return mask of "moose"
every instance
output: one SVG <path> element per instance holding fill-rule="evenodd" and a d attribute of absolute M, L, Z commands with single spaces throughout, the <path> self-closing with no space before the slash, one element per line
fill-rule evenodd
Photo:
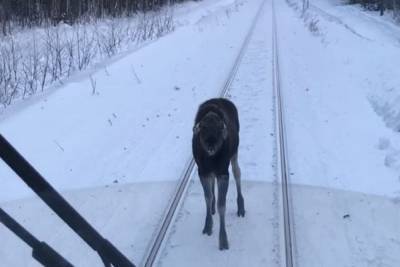
<path fill-rule="evenodd" d="M 212 235 L 213 222 L 212 215 L 215 214 L 215 180 L 217 180 L 218 192 L 218 199 L 217 203 L 220 220 L 219 239 L 219 249 L 224 250 L 229 249 L 228 239 L 226 234 L 225 221 L 226 198 L 229 182 L 229 164 L 231 163 L 233 174 L 236 182 L 237 194 L 237 216 L 244 218 L 245 214 L 244 201 L 241 190 L 241 171 L 238 162 L 239 128 L 239 120 L 237 108 L 231 101 L 223 98 L 214 98 L 206 101 L 199 106 L 195 119 L 195 124 L 193 128 L 193 135 L 192 144 L 193 156 L 198 167 L 198 172 L 203 189 L 206 205 L 206 216 L 203 234 Z"/>

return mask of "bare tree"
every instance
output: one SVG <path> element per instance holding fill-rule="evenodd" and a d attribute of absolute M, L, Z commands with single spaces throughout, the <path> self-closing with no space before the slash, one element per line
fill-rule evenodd
<path fill-rule="evenodd" d="M 52 25 L 56 25 L 62 21 L 69 24 L 73 24 L 80 21 L 81 18 L 88 15 L 92 17 L 103 18 L 109 16 L 113 17 L 130 16 L 134 15 L 139 12 L 158 11 L 160 7 L 178 2 L 182 2 L 186 0 L 82 0 L 78 1 L 64 0 L 1 0 L 0 5 L 0 22 L 3 34 L 6 35 L 8 32 L 11 18 L 21 27 L 29 27 L 41 25 L 50 21 Z"/>
<path fill-rule="evenodd" d="M 14 10 L 17 23 L 8 28 L 4 37 L 3 26 L 4 17 L 0 17 L 0 22 L 2 26 L 0 48 L 0 103 L 5 107 L 18 98 L 26 98 L 34 94 L 39 90 L 44 90 L 46 86 L 70 76 L 77 70 L 82 70 L 106 57 L 111 57 L 132 44 L 160 37 L 174 29 L 173 8 L 169 7 L 159 8 L 166 3 L 161 0 L 139 0 L 133 1 L 127 0 L 123 1 L 117 0 L 86 0 L 81 2 L 54 0 L 31 0 L 27 1 L 17 0 L 1 0 L 0 5 L 0 12 L 7 11 L 5 3 L 9 4 L 21 1 L 21 6 Z M 29 41 L 21 38 L 14 38 L 10 33 L 15 25 L 29 24 L 23 18 L 25 4 L 32 6 L 32 2 L 37 5 L 25 15 L 48 25 L 42 30 L 33 32 Z M 69 13 L 79 12 L 81 19 L 77 24 L 69 26 L 62 24 L 54 26 L 51 18 L 56 14 L 60 14 L 61 11 Z M 104 19 L 88 16 L 87 9 L 102 15 Z M 132 14 L 134 18 L 118 17 L 117 14 Z M 96 93 L 96 81 L 91 78 L 92 90 Z M 136 13 L 130 13 L 126 10 L 144 10 Z M 108 17 L 111 12 L 117 17 Z M 141 81 L 134 72 L 139 83 Z M 52 8 L 47 8 L 49 4 Z"/>
<path fill-rule="evenodd" d="M 400 0 L 394 0 L 392 1 L 393 9 L 393 16 L 396 21 L 400 22 L 400 12 L 399 8 L 400 4 Z"/>
<path fill-rule="evenodd" d="M 79 25 L 77 25 L 75 33 L 76 51 L 76 61 L 78 69 L 81 70 L 85 68 L 90 64 L 91 60 L 95 57 L 97 53 L 97 49 L 95 46 L 95 42 L 94 35 L 88 32 L 87 27 Z"/>
<path fill-rule="evenodd" d="M 0 24 L 2 32 L 2 33 L 5 37 L 11 31 L 10 26 L 10 19 L 11 19 L 9 11 L 10 7 L 9 6 L 9 1 L 3 0 L 5 1 L 0 2 Z"/>
<path fill-rule="evenodd" d="M 32 46 L 22 63 L 22 73 L 23 91 L 22 96 L 23 98 L 29 95 L 33 95 L 37 90 L 38 86 L 40 66 L 39 67 L 40 55 L 37 46 L 37 41 L 34 35 L 32 37 Z"/>

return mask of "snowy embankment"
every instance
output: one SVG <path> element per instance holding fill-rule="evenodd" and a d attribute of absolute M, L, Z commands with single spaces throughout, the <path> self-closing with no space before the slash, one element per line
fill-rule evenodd
<path fill-rule="evenodd" d="M 399 88 L 398 60 L 400 56 L 399 42 L 361 14 L 355 15 L 351 7 L 338 7 L 322 1 L 310 1 L 310 8 L 303 15 L 299 3 L 289 4 L 277 1 L 278 18 L 285 18 L 278 21 L 282 75 L 284 97 L 291 182 L 296 185 L 291 188 L 294 226 L 296 263 L 300 266 L 399 266 L 400 237 L 398 226 L 400 222 L 399 201 L 400 189 L 399 170 L 399 133 L 385 123 L 389 109 L 383 109 L 380 117 L 375 111 L 376 107 L 371 99 L 392 102 L 386 91 L 391 88 Z"/>
<path fill-rule="evenodd" d="M 284 81 L 288 90 L 298 97 L 293 100 L 289 92 L 287 99 L 289 128 L 300 126 L 305 131 L 301 137 L 310 137 L 308 143 L 309 153 L 303 157 L 308 163 L 303 165 L 311 167 L 307 173 L 294 175 L 301 177 L 315 177 L 315 165 L 317 162 L 322 173 L 331 173 L 331 168 L 336 169 L 330 178 L 331 182 L 327 184 L 322 181 L 314 185 L 330 185 L 345 189 L 394 196 L 398 194 L 399 180 L 398 158 L 392 152 L 398 148 L 400 137 L 395 128 L 395 120 L 398 98 L 393 98 L 400 86 L 396 57 L 400 58 L 399 42 L 378 26 L 362 15 L 355 16 L 351 7 L 338 7 L 323 1 L 311 1 L 309 9 L 303 15 L 299 5 L 290 0 L 289 8 L 296 19 L 293 23 L 282 22 L 282 31 L 292 33 L 281 35 L 282 50 L 286 52 L 281 56 L 290 70 L 284 69 L 290 77 Z M 305 17 L 310 18 L 314 25 L 311 29 L 297 23 Z M 302 40 L 301 45 L 288 51 L 289 41 Z M 299 151 L 295 143 L 291 146 L 296 156 Z M 340 169 L 334 166 L 340 162 Z M 300 158 L 297 158 L 293 162 L 299 162 Z M 308 156 L 312 157 L 311 164 Z M 364 180 L 363 177 L 372 177 Z M 297 110 L 296 106 L 302 110 Z"/>
<path fill-rule="evenodd" d="M 0 131 L 48 180 L 58 190 L 103 234 L 136 263 L 140 262 L 170 198 L 188 158 L 191 154 L 190 144 L 193 118 L 198 105 L 207 98 L 216 96 L 222 86 L 259 5 L 259 1 L 209 0 L 180 6 L 176 11 L 177 22 L 180 26 L 172 33 L 135 51 L 118 56 L 112 60 L 99 65 L 88 73 L 78 74 L 65 81 L 63 85 L 44 94 L 16 104 L 1 115 Z M 47 242 L 78 266 L 99 266 L 99 258 L 45 207 L 34 197 L 29 189 L 1 162 L 0 173 L 2 188 L 0 196 L 1 206 L 42 240 Z M 31 258 L 29 249 L 4 227 L 0 226 L 2 241 L 0 248 L 1 266 L 38 266 Z"/>
<path fill-rule="evenodd" d="M 335 19 L 349 28 L 349 25 L 366 38 L 377 45 L 374 53 L 365 57 L 376 60 L 371 65 L 375 64 L 376 68 L 373 72 L 375 76 L 381 78 L 373 83 L 369 80 L 376 80 L 368 74 L 368 86 L 366 86 L 369 95 L 369 99 L 376 113 L 381 116 L 388 128 L 396 132 L 400 132 L 400 81 L 398 78 L 400 72 L 396 66 L 397 59 L 399 59 L 398 54 L 394 54 L 392 58 L 386 54 L 391 51 L 398 50 L 400 46 L 400 25 L 395 23 L 388 15 L 384 16 L 379 16 L 377 12 L 368 11 L 362 10 L 362 6 L 342 6 L 339 1 L 329 1 L 317 0 L 311 2 L 310 11 L 326 17 L 330 17 Z M 395 168 L 400 170 L 400 158 L 396 160 Z M 383 53 L 386 56 L 380 57 Z M 383 143 L 388 143 L 384 139 Z M 400 147 L 396 147 L 399 151 Z"/>
<path fill-rule="evenodd" d="M 64 80 L 71 76 L 121 52 L 133 48 L 160 37 L 174 30 L 173 7 L 165 7 L 160 10 L 137 14 L 131 18 L 109 18 L 93 19 L 89 21 L 84 21 L 71 25 L 61 23 L 55 26 L 49 25 L 45 27 L 36 27 L 9 35 L 0 37 L 0 102 L 1 106 L 0 111 L 16 101 L 27 98 L 45 90 L 51 86 L 62 84 Z"/>
<path fill-rule="evenodd" d="M 357 59 L 358 63 L 354 66 L 357 71 L 364 72 L 364 82 L 362 86 L 366 93 L 369 101 L 375 111 L 381 118 L 387 127 L 392 130 L 388 135 L 383 135 L 378 142 L 378 148 L 385 151 L 385 165 L 395 170 L 400 174 L 400 147 L 399 143 L 400 121 L 400 81 L 398 78 L 400 74 L 397 63 L 400 58 L 399 52 L 400 44 L 400 25 L 394 23 L 392 19 L 385 16 L 381 17 L 375 12 L 364 11 L 358 6 L 342 6 L 338 1 L 331 1 L 317 0 L 311 2 L 310 12 L 314 12 L 318 15 L 329 19 L 329 17 L 333 18 L 352 31 L 369 41 L 371 48 L 368 54 L 363 55 L 364 49 L 358 51 Z"/>

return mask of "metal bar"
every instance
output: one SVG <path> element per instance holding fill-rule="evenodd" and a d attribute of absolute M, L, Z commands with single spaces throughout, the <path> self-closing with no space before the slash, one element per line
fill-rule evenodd
<path fill-rule="evenodd" d="M 63 197 L 31 166 L 27 160 L 23 158 L 9 142 L 0 134 L 0 157 L 51 209 L 95 251 L 97 251 L 101 258 L 106 260 L 113 265 L 120 267 L 133 267 L 136 266 L 132 263 L 108 241 L 101 236 Z"/>
<path fill-rule="evenodd" d="M 40 242 L 17 222 L 2 209 L 0 207 L 0 222 L 3 224 L 14 233 L 27 244 L 32 248 L 38 245 Z"/>
<path fill-rule="evenodd" d="M 41 242 L 30 233 L 9 215 L 2 209 L 0 207 L 0 222 L 4 224 L 7 228 L 15 234 L 23 241 L 29 246 L 33 249 L 32 256 L 40 263 L 44 266 L 49 267 L 72 267 L 74 266 L 70 263 L 48 245 L 44 242 Z"/>

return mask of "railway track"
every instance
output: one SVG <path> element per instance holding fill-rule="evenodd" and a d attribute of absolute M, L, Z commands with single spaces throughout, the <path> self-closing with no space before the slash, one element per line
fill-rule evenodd
<path fill-rule="evenodd" d="M 156 260 L 167 232 L 170 226 L 179 205 L 182 200 L 188 186 L 190 178 L 194 170 L 195 163 L 193 157 L 190 157 L 187 162 L 187 163 L 177 187 L 175 194 L 168 208 L 165 216 L 156 236 L 152 242 L 150 249 L 145 258 L 143 266 L 148 267 L 153 266 Z M 256 15 L 253 20 L 249 30 L 246 36 L 225 82 L 218 95 L 220 97 L 225 97 L 233 81 L 236 74 L 253 32 L 256 24 L 261 13 L 262 7 L 266 4 L 264 0 Z"/>
<path fill-rule="evenodd" d="M 291 205 L 289 187 L 289 169 L 287 148 L 286 135 L 286 130 L 284 117 L 283 98 L 281 90 L 281 85 L 279 61 L 279 57 L 278 34 L 276 13 L 275 0 L 272 0 L 272 44 L 273 62 L 272 60 L 273 89 L 275 97 L 275 108 L 277 139 L 278 168 L 279 175 L 281 179 L 280 183 L 282 188 L 283 225 L 284 239 L 284 248 L 285 252 L 284 257 L 286 267 L 294 267 L 293 250 L 293 228 L 291 214 Z"/>
<path fill-rule="evenodd" d="M 292 239 L 290 211 L 290 200 L 288 186 L 288 169 L 284 120 L 282 97 L 280 90 L 279 59 L 278 52 L 276 19 L 274 3 L 272 1 L 273 13 L 273 38 L 272 42 L 273 58 L 273 86 L 276 96 L 276 111 L 277 131 L 278 157 L 282 189 L 282 193 L 284 221 L 283 224 L 285 245 L 285 266 L 289 267 L 293 267 Z M 163 246 L 165 239 L 174 219 L 178 209 L 182 203 L 191 178 L 195 169 L 195 164 L 194 160 L 191 156 L 187 161 L 183 171 L 173 198 L 169 205 L 158 230 L 150 245 L 147 253 L 143 259 L 141 266 L 150 267 L 156 263 Z M 226 79 L 218 95 L 220 97 L 226 97 L 229 90 L 236 75 L 253 33 L 258 20 L 267 1 L 264 0 L 261 5 L 252 22 L 249 30 L 243 42 L 238 54 Z"/>

